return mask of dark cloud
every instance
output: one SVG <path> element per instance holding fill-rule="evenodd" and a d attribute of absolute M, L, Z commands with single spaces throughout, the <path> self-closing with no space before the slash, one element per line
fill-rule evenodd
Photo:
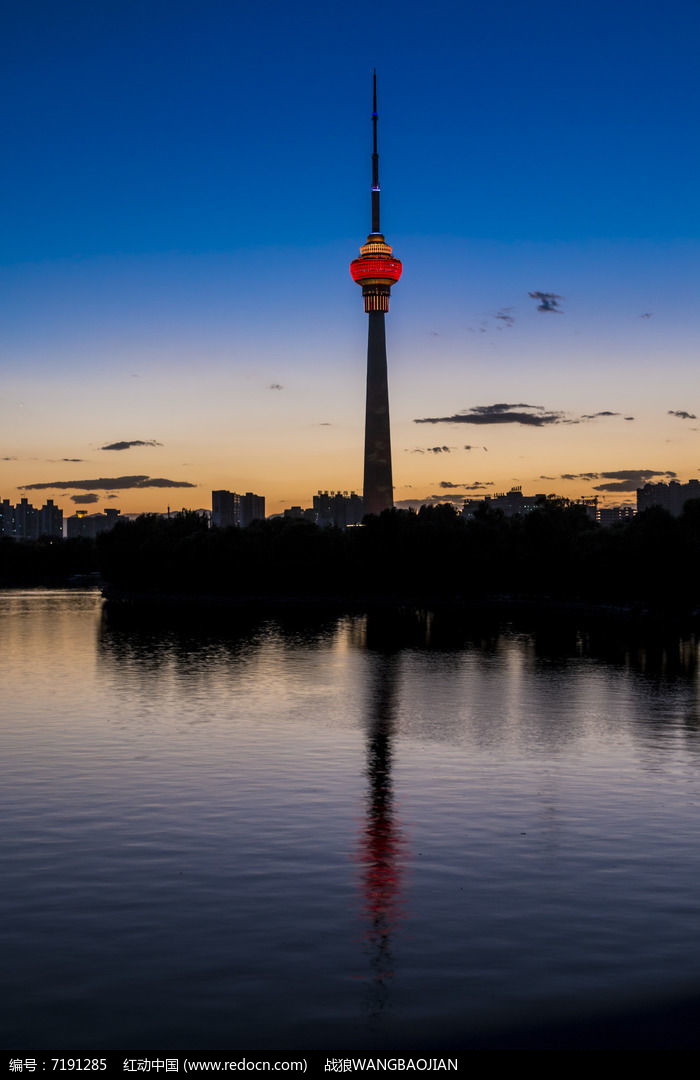
<path fill-rule="evenodd" d="M 675 416 L 681 419 L 689 419 L 696 420 L 697 416 L 684 410 L 668 410 L 668 414 Z"/>
<path fill-rule="evenodd" d="M 85 459 L 71 458 L 64 458 L 59 460 L 70 463 L 80 463 Z"/>
<path fill-rule="evenodd" d="M 439 446 L 423 448 L 415 448 L 407 452 L 424 454 L 425 453 L 438 454 L 449 453 L 456 448 L 444 445 L 443 446 Z"/>
<path fill-rule="evenodd" d="M 101 498 L 97 494 L 92 493 L 88 494 L 70 496 L 71 500 L 72 501 L 77 504 L 90 504 L 98 502 Z"/>
<path fill-rule="evenodd" d="M 530 291 L 527 295 L 531 298 L 539 301 L 537 311 L 541 312 L 562 313 L 558 302 L 564 298 L 558 294 L 538 291 Z"/>
<path fill-rule="evenodd" d="M 509 313 L 514 309 L 510 308 L 505 308 L 498 311 L 494 316 L 495 319 L 508 326 L 512 326 L 516 319 Z"/>
<path fill-rule="evenodd" d="M 592 473 L 570 474 L 561 474 L 559 479 L 570 480 L 589 481 L 600 478 L 600 474 L 590 472 Z M 553 479 L 552 477 L 547 479 Z"/>
<path fill-rule="evenodd" d="M 133 485 L 134 487 L 147 488 L 194 488 L 198 485 L 194 483 L 182 481 L 176 481 L 165 478 L 154 478 L 146 477 L 144 482 Z"/>
<path fill-rule="evenodd" d="M 548 412 L 541 406 L 530 405 L 525 403 L 510 404 L 506 403 L 497 403 L 492 405 L 482 406 L 476 406 L 453 415 L 444 417 L 431 417 L 414 419 L 414 423 L 433 423 L 504 424 L 508 423 L 539 427 L 564 421 L 564 415 L 560 412 Z M 518 410 L 531 410 L 526 412 Z"/>
<path fill-rule="evenodd" d="M 280 391 L 284 389 L 283 385 L 278 383 L 269 384 L 269 389 L 272 390 Z"/>
<path fill-rule="evenodd" d="M 639 469 L 637 470 L 621 470 L 600 473 L 600 477 L 609 482 L 594 486 L 594 490 L 608 492 L 632 492 L 641 487 L 655 477 L 675 478 L 677 474 L 669 470 L 659 470 Z"/>
<path fill-rule="evenodd" d="M 467 490 L 479 490 L 483 488 L 493 486 L 493 482 L 487 482 L 475 481 L 472 483 L 465 482 L 459 483 L 455 483 L 447 481 L 440 481 L 440 489 L 456 489 L 461 488 Z"/>
<path fill-rule="evenodd" d="M 540 479 L 551 480 L 555 480 L 558 478 L 557 477 L 545 475 L 541 474 L 538 478 Z"/>
<path fill-rule="evenodd" d="M 494 424 L 520 424 L 526 426 L 540 427 L 556 424 L 577 424 L 603 417 L 613 417 L 622 415 L 608 410 L 602 410 L 592 414 L 584 414 L 579 417 L 572 417 L 559 410 L 547 410 L 543 406 L 524 403 L 496 403 L 488 406 L 475 406 L 449 416 L 435 417 L 415 418 L 414 423 L 464 423 L 481 425 Z M 464 450 L 475 449 L 470 445 L 465 445 Z"/>
<path fill-rule="evenodd" d="M 646 313 L 642 313 L 639 317 L 642 319 L 648 319 L 652 317 L 654 313 L 650 312 L 644 312 Z"/>
<path fill-rule="evenodd" d="M 120 451 L 135 447 L 147 447 L 162 446 L 163 444 L 155 440 L 129 440 L 127 441 L 120 441 L 104 445 L 98 449 L 110 451 Z"/>
<path fill-rule="evenodd" d="M 16 457 L 8 456 L 6 456 L 6 457 L 2 457 L 0 460 L 7 461 L 14 461 L 18 459 Z"/>
<path fill-rule="evenodd" d="M 198 485 L 188 482 L 171 480 L 163 478 L 151 478 L 145 475 L 110 477 L 93 479 L 44 482 L 20 485 L 18 490 L 73 489 L 86 491 L 91 490 L 118 490 L 148 488 L 193 488 Z"/>

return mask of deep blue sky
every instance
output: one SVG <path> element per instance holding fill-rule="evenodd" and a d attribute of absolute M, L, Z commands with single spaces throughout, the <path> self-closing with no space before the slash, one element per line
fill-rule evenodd
<path fill-rule="evenodd" d="M 56 458 L 80 456 L 103 438 L 173 436 L 162 416 L 166 400 L 184 440 L 167 469 L 194 458 L 204 505 L 209 482 L 231 487 L 277 485 L 273 456 L 265 460 L 261 435 L 225 449 L 225 421 L 209 449 L 200 440 L 207 398 L 196 399 L 189 378 L 195 367 L 217 398 L 230 392 L 232 413 L 256 414 L 257 431 L 285 429 L 299 453 L 293 468 L 310 477 L 317 456 L 333 464 L 311 487 L 357 485 L 360 454 L 351 460 L 361 422 L 363 316 L 346 268 L 368 228 L 371 68 L 378 70 L 383 226 L 407 268 L 392 305 L 390 337 L 396 459 L 411 451 L 422 406 L 438 416 L 497 400 L 535 400 L 549 409 L 649 411 L 664 386 L 657 424 L 667 424 L 668 409 L 697 409 L 690 369 L 697 347 L 700 3 L 472 4 L 457 3 L 248 4 L 233 2 L 26 0 L 4 10 L 0 34 L 5 162 L 0 178 L 4 222 L 0 249 L 10 416 L 17 400 L 25 411 L 0 455 L 19 460 L 4 488 L 47 474 L 47 402 L 62 411 L 67 425 L 84 422 L 86 447 L 72 451 L 57 435 Z M 673 458 L 665 427 L 652 460 L 638 460 L 641 442 L 622 449 L 630 424 L 612 441 L 607 466 L 697 472 L 693 445 Z M 512 441 L 504 443 L 495 476 L 499 486 L 520 478 L 528 488 L 539 475 L 535 449 L 521 478 Z M 526 293 L 537 288 L 566 296 L 566 318 L 538 315 Z M 299 395 L 265 413 L 271 394 L 246 397 L 259 372 L 263 391 L 276 382 Z M 149 391 L 133 407 L 114 381 L 149 374 Z M 316 446 L 314 424 L 339 426 L 346 433 L 331 451 Z M 562 466 L 572 473 L 591 470 L 584 442 Z M 511 309 L 517 322 L 496 339 L 495 311 Z M 397 486 L 438 482 L 439 474 L 412 477 L 399 471 Z M 337 406 L 359 379 L 351 416 Z M 289 499 L 305 497 L 302 489 L 289 478 Z M 651 308 L 656 324 L 634 322 Z M 449 431 L 435 432 L 435 442 L 450 443 Z M 471 461 L 459 473 L 476 479 Z"/>
<path fill-rule="evenodd" d="M 368 83 L 373 64 L 379 70 L 382 176 L 394 225 L 412 233 L 545 241 L 599 237 L 685 237 L 697 235 L 700 8 L 698 3 L 477 4 L 447 3 L 260 4 L 139 0 L 61 3 L 28 1 L 6 10 L 2 36 L 7 161 L 2 176 L 3 204 L 9 212 L 3 261 L 114 252 L 221 251 L 269 242 L 300 244 L 311 233 L 323 240 L 353 228 L 355 205 L 365 193 Z"/>

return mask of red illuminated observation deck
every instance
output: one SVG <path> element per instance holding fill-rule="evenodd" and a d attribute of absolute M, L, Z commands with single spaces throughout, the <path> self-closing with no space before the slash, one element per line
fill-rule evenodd
<path fill-rule="evenodd" d="M 389 308 L 390 287 L 400 279 L 402 271 L 402 262 L 393 256 L 391 246 L 385 242 L 383 234 L 373 233 L 368 236 L 367 243 L 360 248 L 360 255 L 350 263 L 350 272 L 355 282 L 362 286 L 365 308 L 365 312 L 378 311 L 388 312 Z"/>

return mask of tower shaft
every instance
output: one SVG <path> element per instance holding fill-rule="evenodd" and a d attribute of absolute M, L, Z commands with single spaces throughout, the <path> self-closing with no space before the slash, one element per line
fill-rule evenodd
<path fill-rule="evenodd" d="M 368 331 L 366 411 L 363 492 L 365 513 L 380 514 L 384 509 L 393 508 L 393 492 L 386 345 L 384 311 L 370 311 Z"/>

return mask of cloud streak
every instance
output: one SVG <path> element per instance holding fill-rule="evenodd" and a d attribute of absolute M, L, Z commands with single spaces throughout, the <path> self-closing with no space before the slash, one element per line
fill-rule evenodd
<path fill-rule="evenodd" d="M 697 416 L 691 413 L 684 410 L 668 410 L 668 414 L 676 417 L 682 419 L 689 419 L 696 420 Z"/>
<path fill-rule="evenodd" d="M 152 478 L 145 475 L 105 477 L 95 479 L 77 480 L 59 480 L 18 485 L 18 490 L 67 490 L 72 489 L 85 491 L 98 490 L 102 491 L 153 488 L 193 488 L 198 485 L 189 482 L 172 480 L 164 478 Z"/>
<path fill-rule="evenodd" d="M 417 418 L 414 423 L 444 423 L 486 425 L 491 424 L 517 424 L 538 427 L 564 422 L 566 418 L 562 412 L 545 410 L 542 406 L 531 405 L 526 403 L 496 403 L 491 405 L 473 407 L 450 416 Z"/>
<path fill-rule="evenodd" d="M 677 474 L 670 470 L 633 469 L 635 470 L 619 470 L 600 473 L 598 478 L 605 479 L 605 483 L 594 486 L 594 490 L 605 492 L 633 492 L 655 477 L 671 479 L 675 478 Z"/>
<path fill-rule="evenodd" d="M 433 424 L 442 423 L 483 425 L 504 424 L 516 424 L 533 427 L 544 427 L 556 424 L 576 424 L 601 418 L 618 417 L 620 413 L 607 410 L 601 410 L 592 414 L 584 414 L 580 416 L 567 416 L 564 411 L 547 409 L 543 406 L 524 403 L 495 403 L 491 405 L 475 406 L 447 416 L 435 417 L 414 418 L 414 423 L 428 423 Z M 475 449 L 470 445 L 465 445 L 464 450 Z M 632 416 L 624 419 L 634 419 Z"/>
<path fill-rule="evenodd" d="M 155 440 L 123 440 L 104 445 L 98 449 L 109 451 L 122 451 L 134 447 L 149 447 L 162 446 L 163 444 Z"/>
<path fill-rule="evenodd" d="M 422 454 L 427 453 L 436 454 L 451 453 L 453 448 L 445 445 L 441 446 L 422 448 L 415 448 L 410 451 L 412 453 L 418 453 Z"/>
<path fill-rule="evenodd" d="M 559 479 L 564 480 L 591 483 L 597 479 L 605 482 L 595 485 L 593 490 L 604 492 L 633 492 L 655 477 L 671 479 L 676 478 L 676 473 L 670 470 L 631 469 L 629 470 L 617 470 L 601 472 L 586 472 L 575 474 L 568 473 L 560 474 Z M 542 476 L 541 479 L 555 479 L 552 477 L 546 477 Z"/>
<path fill-rule="evenodd" d="M 480 490 L 484 488 L 494 486 L 494 482 L 489 481 L 485 482 L 480 481 L 455 483 L 448 481 L 441 481 L 439 485 L 441 489 L 459 489 L 459 488 L 471 491 L 476 490 Z"/>

